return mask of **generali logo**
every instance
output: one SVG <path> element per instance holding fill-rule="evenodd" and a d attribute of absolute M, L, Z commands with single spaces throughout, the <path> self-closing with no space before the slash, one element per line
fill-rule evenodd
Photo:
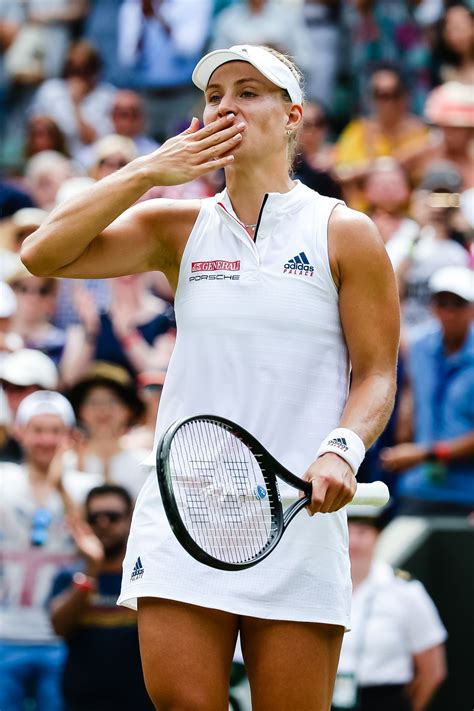
<path fill-rule="evenodd" d="M 192 273 L 199 272 L 226 271 L 236 272 L 240 270 L 240 260 L 233 261 L 221 260 L 213 260 L 209 261 L 204 261 L 192 262 L 191 269 Z"/>

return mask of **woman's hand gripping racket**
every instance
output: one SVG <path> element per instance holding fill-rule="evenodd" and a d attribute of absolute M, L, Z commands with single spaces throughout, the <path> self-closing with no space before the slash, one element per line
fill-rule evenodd
<path fill-rule="evenodd" d="M 295 515 L 311 501 L 312 485 L 291 473 L 275 460 L 251 434 L 231 421 L 218 417 L 203 415 L 180 420 L 169 427 L 160 440 L 157 453 L 157 474 L 164 507 L 171 527 L 181 545 L 197 560 L 212 567 L 228 571 L 245 569 L 261 561 L 275 548 L 288 525 Z M 389 500 L 389 492 L 383 481 L 359 485 L 352 503 L 382 506 Z M 283 511 L 276 477 L 306 494 Z"/>

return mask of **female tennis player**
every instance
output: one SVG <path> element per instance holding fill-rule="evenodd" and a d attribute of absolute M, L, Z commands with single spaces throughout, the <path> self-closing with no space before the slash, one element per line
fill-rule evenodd
<path fill-rule="evenodd" d="M 163 270 L 176 291 L 177 340 L 160 403 L 156 438 L 176 419 L 203 413 L 224 416 L 249 430 L 287 469 L 312 481 L 313 495 L 308 516 L 298 515 L 273 553 L 250 569 L 233 572 L 212 569 L 196 561 L 176 542 L 164 513 L 155 472 L 151 472 L 137 500 L 124 568 L 121 603 L 138 609 L 140 643 L 147 689 L 157 709 L 227 710 L 229 673 L 238 632 L 251 686 L 253 711 L 328 711 L 343 633 L 349 624 L 351 590 L 345 505 L 354 496 L 356 472 L 367 448 L 385 427 L 394 397 L 399 318 L 395 281 L 382 242 L 370 220 L 337 201 L 317 194 L 289 177 L 289 157 L 304 112 L 300 73 L 287 58 L 271 50 L 247 45 L 209 53 L 198 63 L 192 78 L 205 94 L 203 126 L 194 118 L 186 131 L 166 141 L 156 152 L 138 159 L 57 208 L 23 246 L 22 260 L 35 275 L 80 278 L 111 277 L 150 270 Z M 133 205 L 151 186 L 180 184 L 223 166 L 227 188 L 215 197 L 199 201 L 152 200 Z"/>

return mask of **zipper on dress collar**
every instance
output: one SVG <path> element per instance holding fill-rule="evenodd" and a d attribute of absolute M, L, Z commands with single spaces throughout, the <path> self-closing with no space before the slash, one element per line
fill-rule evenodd
<path fill-rule="evenodd" d="M 250 240 L 255 244 L 257 236 L 262 217 L 264 208 L 270 194 L 265 193 L 259 213 L 253 237 L 249 235 L 245 226 L 239 219 L 230 212 L 222 202 L 217 202 L 217 206 L 221 208 L 234 222 L 240 226 Z"/>
<path fill-rule="evenodd" d="M 258 232 L 261 220 L 263 214 L 263 210 L 268 199 L 269 195 L 268 193 L 265 193 L 259 213 L 259 214 L 255 230 L 253 237 L 253 241 L 256 242 Z"/>

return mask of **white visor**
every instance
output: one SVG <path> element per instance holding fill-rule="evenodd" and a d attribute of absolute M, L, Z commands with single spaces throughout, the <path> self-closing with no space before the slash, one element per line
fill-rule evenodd
<path fill-rule="evenodd" d="M 270 52 L 258 46 L 246 45 L 237 45 L 227 49 L 222 49 L 213 51 L 204 56 L 197 64 L 192 75 L 192 80 L 197 87 L 205 91 L 212 75 L 217 68 L 230 61 L 244 61 L 249 63 L 268 79 L 277 86 L 287 91 L 293 103 L 302 104 L 303 98 L 301 89 L 291 69 Z"/>

